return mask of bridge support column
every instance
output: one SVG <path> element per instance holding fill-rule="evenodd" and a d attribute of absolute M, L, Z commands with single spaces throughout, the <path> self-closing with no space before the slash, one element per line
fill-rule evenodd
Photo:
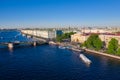
<path fill-rule="evenodd" d="M 31 38 L 31 36 L 27 35 L 27 38 Z"/>
<path fill-rule="evenodd" d="M 33 42 L 33 46 L 36 46 L 36 42 Z"/>
<path fill-rule="evenodd" d="M 13 48 L 13 43 L 8 43 L 8 48 L 11 49 Z"/>
<path fill-rule="evenodd" d="M 27 36 L 24 34 L 22 34 L 22 36 Z"/>

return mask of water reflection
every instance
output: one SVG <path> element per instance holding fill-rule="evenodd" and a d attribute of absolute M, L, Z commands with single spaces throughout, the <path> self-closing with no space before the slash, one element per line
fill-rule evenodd
<path fill-rule="evenodd" d="M 87 63 L 85 62 L 81 59 L 80 59 L 82 62 L 82 64 L 83 62 L 86 67 L 90 67 L 92 63 L 91 61 L 91 63 Z"/>
<path fill-rule="evenodd" d="M 90 67 L 92 63 L 88 64 L 89 63 L 84 64 L 87 66 L 85 67 Z"/>
<path fill-rule="evenodd" d="M 10 55 L 13 55 L 13 48 L 8 48 Z"/>

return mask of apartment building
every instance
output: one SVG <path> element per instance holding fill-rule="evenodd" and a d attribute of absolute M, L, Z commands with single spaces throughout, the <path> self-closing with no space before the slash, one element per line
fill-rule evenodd
<path fill-rule="evenodd" d="M 116 38 L 114 39 L 118 40 L 118 44 L 120 44 L 120 35 L 114 34 L 99 34 L 99 38 L 104 42 L 106 47 L 108 47 L 109 42 L 112 38 Z M 73 35 L 71 35 L 71 42 L 74 42 L 83 43 L 87 40 L 90 35 L 91 34 L 87 34 L 77 33 Z"/>

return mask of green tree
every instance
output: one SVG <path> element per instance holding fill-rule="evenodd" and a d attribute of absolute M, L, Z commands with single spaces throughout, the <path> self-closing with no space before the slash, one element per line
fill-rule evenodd
<path fill-rule="evenodd" d="M 58 42 L 62 42 L 63 39 L 68 39 L 72 36 L 71 35 L 75 34 L 75 32 L 68 32 L 70 33 L 65 33 L 61 35 L 57 35 L 56 39 Z"/>
<path fill-rule="evenodd" d="M 117 55 L 120 55 L 120 48 L 118 48 L 117 53 Z"/>
<path fill-rule="evenodd" d="M 57 40 L 55 41 L 62 42 L 62 38 L 61 35 L 57 35 L 56 39 Z"/>
<path fill-rule="evenodd" d="M 97 34 L 91 34 L 89 38 L 84 42 L 84 46 L 91 49 L 100 50 L 102 48 L 103 44 L 101 40 Z"/>
<path fill-rule="evenodd" d="M 100 50 L 102 48 L 103 44 L 100 38 L 98 36 L 97 38 L 93 40 L 93 43 L 95 50 Z"/>
<path fill-rule="evenodd" d="M 87 48 L 91 48 L 92 50 L 93 46 L 92 40 L 93 36 L 91 35 L 84 43 Z"/>
<path fill-rule="evenodd" d="M 118 41 L 114 38 L 112 38 L 109 43 L 108 46 L 108 50 L 106 51 L 110 54 L 116 54 L 117 52 L 118 45 Z"/>

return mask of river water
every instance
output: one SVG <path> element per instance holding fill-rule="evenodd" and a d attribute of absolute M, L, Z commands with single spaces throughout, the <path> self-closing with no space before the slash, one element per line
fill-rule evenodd
<path fill-rule="evenodd" d="M 91 53 L 82 53 L 85 55 L 92 61 L 92 64 L 90 65 L 86 65 L 79 57 L 79 55 L 80 53 L 65 49 L 60 49 L 57 47 L 56 46 L 44 45 L 37 46 L 35 47 L 27 45 L 28 46 L 20 46 L 14 47 L 14 48 L 11 52 L 7 47 L 1 48 L 0 49 L 0 80 L 120 80 L 120 62 L 119 60 L 106 57 L 105 57 Z"/>

